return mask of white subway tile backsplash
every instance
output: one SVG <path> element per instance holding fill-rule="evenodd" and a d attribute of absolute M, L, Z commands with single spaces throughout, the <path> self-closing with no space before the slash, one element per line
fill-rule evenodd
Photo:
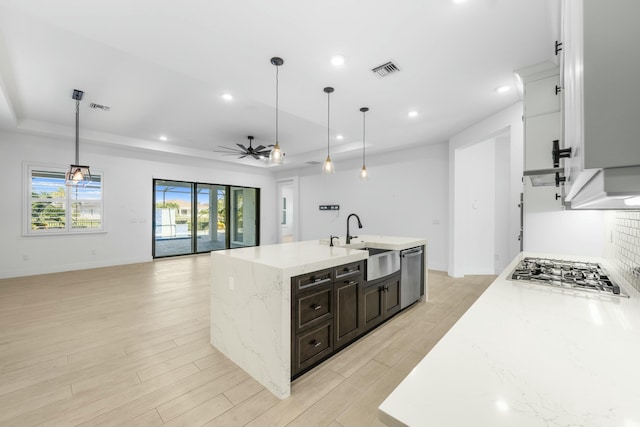
<path fill-rule="evenodd" d="M 615 214 L 615 220 L 612 245 L 613 245 L 612 257 L 618 271 L 636 290 L 640 291 L 640 211 L 617 211 Z"/>

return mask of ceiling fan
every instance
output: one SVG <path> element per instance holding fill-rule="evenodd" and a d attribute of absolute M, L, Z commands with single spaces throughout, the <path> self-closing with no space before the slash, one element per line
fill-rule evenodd
<path fill-rule="evenodd" d="M 253 136 L 248 136 L 249 142 L 249 146 L 247 147 L 244 145 L 239 143 L 235 144 L 240 148 L 220 146 L 218 147 L 224 150 L 213 150 L 216 152 L 223 153 L 227 155 L 238 155 L 240 159 L 250 156 L 256 159 L 260 160 L 268 158 L 271 151 L 271 147 L 273 147 L 273 145 L 266 146 L 260 145 L 254 148 L 252 145 Z"/>

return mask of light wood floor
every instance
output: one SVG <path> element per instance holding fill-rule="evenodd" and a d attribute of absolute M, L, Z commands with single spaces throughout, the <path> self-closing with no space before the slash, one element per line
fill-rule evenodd
<path fill-rule="evenodd" d="M 487 287 L 495 276 L 469 276 L 462 279 L 453 279 L 440 272 L 429 272 L 430 302 L 416 304 L 293 383 L 291 398 L 280 401 L 209 344 L 209 255 L 158 260 L 154 262 L 73 272 L 0 280 L 0 426 L 96 426 L 100 425 L 153 426 L 217 426 L 250 425 L 331 426 L 378 425 L 377 406 L 438 341 Z"/>

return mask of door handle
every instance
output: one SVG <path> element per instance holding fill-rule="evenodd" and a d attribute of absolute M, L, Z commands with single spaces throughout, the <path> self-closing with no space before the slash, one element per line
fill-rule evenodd
<path fill-rule="evenodd" d="M 322 305 L 318 304 L 313 304 L 312 307 L 315 311 L 320 310 L 322 307 Z"/>

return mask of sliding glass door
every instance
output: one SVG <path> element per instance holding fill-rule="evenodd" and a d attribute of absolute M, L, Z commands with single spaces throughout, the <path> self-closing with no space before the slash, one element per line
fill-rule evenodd
<path fill-rule="evenodd" d="M 225 186 L 206 184 L 197 184 L 197 213 L 196 217 L 197 229 L 196 252 L 207 252 L 226 248 L 226 195 L 227 191 Z"/>
<path fill-rule="evenodd" d="M 215 250 L 259 245 L 259 189 L 224 185 L 163 180 L 154 180 L 154 191 L 153 258 L 207 252 Z"/>
<path fill-rule="evenodd" d="M 154 186 L 155 201 L 154 206 L 154 257 L 160 257 L 193 253 L 192 242 L 192 228 L 193 184 L 187 182 L 156 180 Z"/>

